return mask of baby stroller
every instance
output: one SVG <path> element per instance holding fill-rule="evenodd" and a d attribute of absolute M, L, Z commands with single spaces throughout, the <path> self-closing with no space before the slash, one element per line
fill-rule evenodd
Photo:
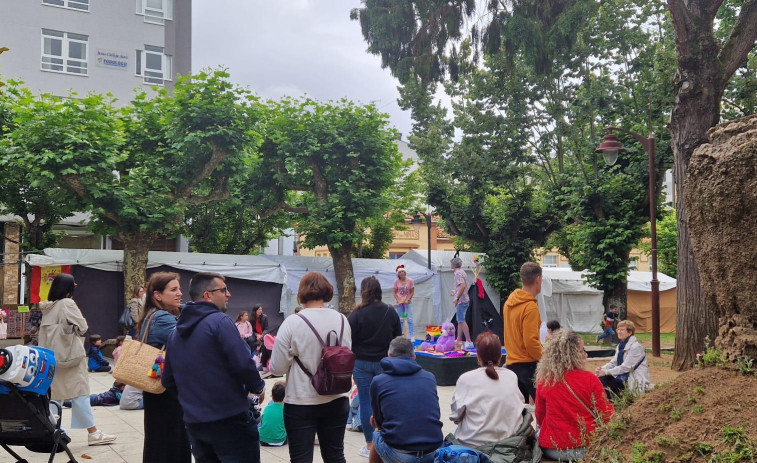
<path fill-rule="evenodd" d="M 6 349 L 0 349 L 0 446 L 16 459 L 16 463 L 28 463 L 22 457 L 12 450 L 9 446 L 23 446 L 33 452 L 51 454 L 47 463 L 52 463 L 56 454 L 60 452 L 66 452 L 69 458 L 68 463 L 77 463 L 68 446 L 70 439 L 61 428 L 62 407 L 58 402 L 50 400 L 48 394 L 55 370 L 55 360 L 52 351 L 37 347 L 13 346 Z M 51 406 L 55 412 L 51 414 Z"/>

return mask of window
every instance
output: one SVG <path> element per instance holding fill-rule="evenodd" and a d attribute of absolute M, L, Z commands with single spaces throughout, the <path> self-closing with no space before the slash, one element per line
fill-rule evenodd
<path fill-rule="evenodd" d="M 145 50 L 136 50 L 136 75 L 141 76 L 145 84 L 163 85 L 164 81 L 168 81 L 172 80 L 172 57 L 163 53 L 164 49 L 160 47 L 145 45 Z"/>
<path fill-rule="evenodd" d="M 84 35 L 51 30 L 47 29 L 42 29 L 42 45 L 41 70 L 83 75 L 87 75 L 88 71 L 87 58 L 87 54 L 88 36 Z"/>
<path fill-rule="evenodd" d="M 542 266 L 546 268 L 548 267 L 551 268 L 555 268 L 559 265 L 557 265 L 558 261 L 558 256 L 554 255 L 544 255 L 542 259 Z"/>
<path fill-rule="evenodd" d="M 84 11 L 89 11 L 89 0 L 42 0 L 42 3 L 48 5 L 52 6 L 56 6 L 73 9 Z"/>
<path fill-rule="evenodd" d="M 165 20 L 173 20 L 173 0 L 137 0 L 136 14 L 144 16 L 144 21 L 148 23 L 163 25 L 165 24 Z"/>

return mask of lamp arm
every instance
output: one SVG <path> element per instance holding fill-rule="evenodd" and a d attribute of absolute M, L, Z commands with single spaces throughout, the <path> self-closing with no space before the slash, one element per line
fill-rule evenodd
<path fill-rule="evenodd" d="M 648 153 L 654 140 L 654 134 L 650 133 L 649 137 L 645 137 L 638 133 L 632 131 L 617 127 L 611 126 L 607 126 L 602 129 L 608 131 L 617 131 L 628 135 L 634 138 L 641 143 Z"/>

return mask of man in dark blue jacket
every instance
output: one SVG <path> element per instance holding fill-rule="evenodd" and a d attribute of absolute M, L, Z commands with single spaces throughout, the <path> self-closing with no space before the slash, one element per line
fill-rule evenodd
<path fill-rule="evenodd" d="M 259 394 L 262 403 L 265 386 L 252 359 L 249 346 L 242 340 L 233 321 L 224 313 L 231 295 L 221 274 L 202 271 L 190 280 L 189 292 L 192 302 L 187 303 L 181 312 L 175 330 L 168 339 L 162 384 L 177 391 L 194 456 L 197 463 L 225 461 L 258 463 L 261 459 L 257 424 L 249 411 L 247 393 Z"/>
<path fill-rule="evenodd" d="M 400 336 L 391 341 L 388 353 L 389 357 L 382 359 L 380 363 L 384 373 L 375 377 L 371 383 L 370 394 L 373 413 L 371 423 L 376 429 L 373 438 L 374 446 L 370 457 L 372 462 L 379 458 L 384 461 L 433 463 L 434 453 L 443 443 L 442 426 L 436 380 L 432 374 L 424 370 L 416 363 L 412 342 Z"/>

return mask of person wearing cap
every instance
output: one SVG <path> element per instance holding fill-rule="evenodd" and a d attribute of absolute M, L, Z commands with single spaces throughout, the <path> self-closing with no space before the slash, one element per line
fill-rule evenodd
<path fill-rule="evenodd" d="M 407 276 L 406 270 L 404 265 L 399 265 L 396 269 L 397 278 L 394 283 L 393 290 L 394 297 L 397 303 L 396 309 L 400 319 L 405 318 L 407 323 L 407 335 L 412 341 L 414 338 L 414 329 L 412 313 L 412 300 L 414 293 L 414 283 L 412 279 Z"/>

